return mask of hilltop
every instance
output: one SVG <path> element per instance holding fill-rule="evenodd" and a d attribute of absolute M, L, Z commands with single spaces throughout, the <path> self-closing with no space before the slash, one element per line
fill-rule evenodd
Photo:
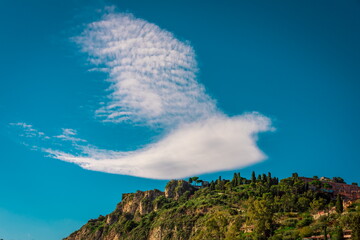
<path fill-rule="evenodd" d="M 202 181 L 197 177 L 190 178 L 189 181 L 181 180 L 172 180 L 168 182 L 164 192 L 157 190 L 124 194 L 121 201 L 113 212 L 105 216 L 90 220 L 77 231 L 68 236 L 65 240 L 156 240 L 175 239 L 179 240 L 222 239 L 230 240 L 239 239 L 280 239 L 324 239 L 325 234 L 332 239 L 360 239 L 360 189 L 355 182 L 349 186 L 339 176 L 332 179 L 324 178 L 302 178 L 295 173 L 291 177 L 280 180 L 269 173 L 256 176 L 254 171 L 250 180 L 242 177 L 236 172 L 232 180 L 227 180 L 220 177 L 216 181 L 208 182 Z"/>

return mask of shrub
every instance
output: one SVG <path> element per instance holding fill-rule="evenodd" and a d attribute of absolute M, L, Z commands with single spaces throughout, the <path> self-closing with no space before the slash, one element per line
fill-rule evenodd
<path fill-rule="evenodd" d="M 307 237 L 309 237 L 313 235 L 314 234 L 312 230 L 309 226 L 305 226 L 307 227 L 304 227 L 299 230 L 299 234 L 302 238 Z"/>
<path fill-rule="evenodd" d="M 296 225 L 298 227 L 304 227 L 309 225 L 313 222 L 313 218 L 309 215 L 305 217 L 299 221 Z"/>
<path fill-rule="evenodd" d="M 297 219 L 291 218 L 290 219 L 286 219 L 284 222 L 284 225 L 288 227 L 295 227 L 297 225 L 298 221 Z"/>

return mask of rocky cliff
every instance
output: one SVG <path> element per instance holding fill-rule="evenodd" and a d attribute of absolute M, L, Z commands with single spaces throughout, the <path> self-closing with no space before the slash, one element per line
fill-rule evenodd
<path fill-rule="evenodd" d="M 165 189 L 165 197 L 167 198 L 171 198 L 175 200 L 177 200 L 181 197 L 183 196 L 187 196 L 187 197 L 191 195 L 195 192 L 196 188 L 191 185 L 186 181 L 182 180 L 171 180 L 167 185 Z"/>
<path fill-rule="evenodd" d="M 65 240 L 104 240 L 137 239 L 150 239 L 148 240 L 162 239 L 165 231 L 159 226 L 155 226 L 151 228 L 144 228 L 143 231 L 132 232 L 132 230 L 142 224 L 147 225 L 151 224 L 155 215 L 158 210 L 163 208 L 165 204 L 170 205 L 181 198 L 186 199 L 190 197 L 195 192 L 196 188 L 191 185 L 187 182 L 183 180 L 172 180 L 167 185 L 164 192 L 156 189 L 148 191 L 138 191 L 135 193 L 131 193 L 123 194 L 121 201 L 113 212 L 105 216 L 99 216 L 99 218 L 89 220 L 82 228 L 68 236 Z"/>
<path fill-rule="evenodd" d="M 331 234 L 332 239 L 341 239 L 342 235 L 351 233 L 351 239 L 360 239 L 360 199 L 354 201 L 342 208 L 342 197 L 329 191 L 315 190 L 295 174 L 291 177 L 280 180 L 263 174 L 261 178 L 248 180 L 235 173 L 232 181 L 226 180 L 220 178 L 203 187 L 195 187 L 182 180 L 173 180 L 168 183 L 164 192 L 157 190 L 124 194 L 122 200 L 113 212 L 105 216 L 89 220 L 85 225 L 65 239 L 70 240 L 202 240 L 212 239 L 233 240 L 237 239 L 252 240 L 267 240 L 302 239 L 312 236 L 320 238 L 324 231 Z M 314 186 L 318 186 L 320 182 L 311 182 Z M 320 217 L 314 218 L 317 213 Z"/>

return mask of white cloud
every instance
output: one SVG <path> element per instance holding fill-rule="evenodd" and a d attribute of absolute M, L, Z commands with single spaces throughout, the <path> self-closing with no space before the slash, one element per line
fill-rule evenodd
<path fill-rule="evenodd" d="M 264 159 L 264 154 L 260 151 L 256 145 L 256 133 L 271 130 L 269 119 L 258 114 L 254 113 L 232 118 L 222 117 L 216 117 L 210 118 L 204 121 L 200 121 L 184 125 L 174 130 L 158 142 L 149 145 L 143 149 L 130 152 L 121 152 L 105 150 L 100 150 L 92 146 L 84 146 L 80 147 L 81 151 L 80 155 L 75 155 L 60 151 L 49 149 L 45 150 L 53 157 L 65 161 L 75 163 L 85 169 L 110 173 L 129 175 L 149 178 L 162 179 L 181 178 L 193 175 L 223 170 L 235 169 L 255 163 Z"/>
<path fill-rule="evenodd" d="M 110 173 L 160 179 L 180 178 L 205 173 L 239 168 L 264 160 L 265 156 L 256 145 L 258 133 L 272 130 L 271 120 L 258 113 L 250 113 L 233 117 L 228 117 L 216 108 L 215 101 L 206 95 L 204 87 L 196 81 L 197 66 L 194 51 L 188 43 L 180 42 L 172 34 L 152 24 L 128 14 L 106 13 L 100 21 L 90 23 L 76 41 L 89 56 L 90 62 L 97 65 L 98 70 L 108 73 L 108 79 L 111 83 L 109 101 L 96 111 L 97 116 L 103 117 L 103 121 L 136 123 L 165 128 L 168 134 L 157 142 L 149 144 L 144 148 L 128 152 L 99 149 L 78 137 L 75 129 L 63 129 L 63 133 L 51 139 L 70 144 L 70 148 L 58 143 L 41 149 L 52 157 L 61 160 L 74 163 L 85 169 Z M 32 126 L 24 124 L 24 128 L 31 132 Z"/>
<path fill-rule="evenodd" d="M 54 137 L 61 139 L 65 141 L 78 142 L 86 142 L 86 140 L 80 138 L 74 137 L 77 135 L 77 131 L 73 129 L 63 128 L 62 130 L 62 134 Z"/>
<path fill-rule="evenodd" d="M 27 124 L 23 122 L 19 122 L 15 123 L 11 123 L 8 125 L 16 127 L 21 130 L 20 136 L 22 137 L 31 138 L 39 138 L 48 139 L 49 137 L 44 134 L 45 133 L 37 130 L 38 129 L 33 128 L 33 126 L 29 124 Z"/>
<path fill-rule="evenodd" d="M 77 135 L 77 131 L 73 129 L 65 128 L 61 129 L 63 130 L 63 134 L 68 136 L 71 135 Z"/>
<path fill-rule="evenodd" d="M 108 73 L 112 91 L 109 103 L 96 112 L 98 116 L 103 117 L 105 121 L 115 122 L 128 121 L 150 125 L 173 126 L 181 123 L 188 122 L 211 116 L 217 111 L 213 100 L 205 94 L 204 87 L 196 81 L 197 64 L 194 51 L 190 45 L 176 39 L 172 33 L 161 29 L 157 26 L 144 20 L 136 18 L 129 14 L 108 13 L 99 21 L 89 24 L 80 36 L 76 38 L 76 42 L 81 45 L 82 50 L 88 54 L 91 62 L 99 66 L 100 70 Z"/>

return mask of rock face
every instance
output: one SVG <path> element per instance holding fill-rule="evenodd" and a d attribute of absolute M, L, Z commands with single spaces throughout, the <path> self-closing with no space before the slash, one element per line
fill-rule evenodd
<path fill-rule="evenodd" d="M 155 210 L 155 205 L 154 207 L 153 201 L 160 196 L 164 196 L 164 192 L 161 192 L 160 190 L 154 189 L 156 190 L 144 191 L 146 192 L 138 191 L 134 194 L 130 193 L 131 194 L 123 194 L 122 200 L 123 201 L 118 204 L 117 209 L 118 210 L 124 213 L 130 214 L 135 216 L 138 215 L 144 215 L 149 213 Z"/>
<path fill-rule="evenodd" d="M 181 196 L 186 195 L 192 195 L 195 191 L 196 189 L 186 181 L 182 180 L 172 180 L 166 185 L 165 192 L 165 197 L 167 198 L 171 198 L 175 200 L 178 200 Z"/>
<path fill-rule="evenodd" d="M 138 191 L 134 193 L 123 194 L 121 203 L 119 203 L 114 211 L 106 216 L 100 216 L 99 218 L 89 220 L 83 227 L 63 240 L 110 240 L 131 239 L 138 240 L 143 239 L 149 240 L 162 239 L 163 229 L 159 226 L 154 227 L 150 231 L 142 233 L 135 231 L 131 234 L 128 233 L 140 224 L 150 224 L 151 214 L 155 212 L 166 204 L 171 204 L 171 201 L 175 201 L 183 197 L 187 198 L 194 193 L 196 189 L 187 182 L 183 180 L 171 180 L 166 187 L 165 192 L 156 189 L 148 191 Z"/>

